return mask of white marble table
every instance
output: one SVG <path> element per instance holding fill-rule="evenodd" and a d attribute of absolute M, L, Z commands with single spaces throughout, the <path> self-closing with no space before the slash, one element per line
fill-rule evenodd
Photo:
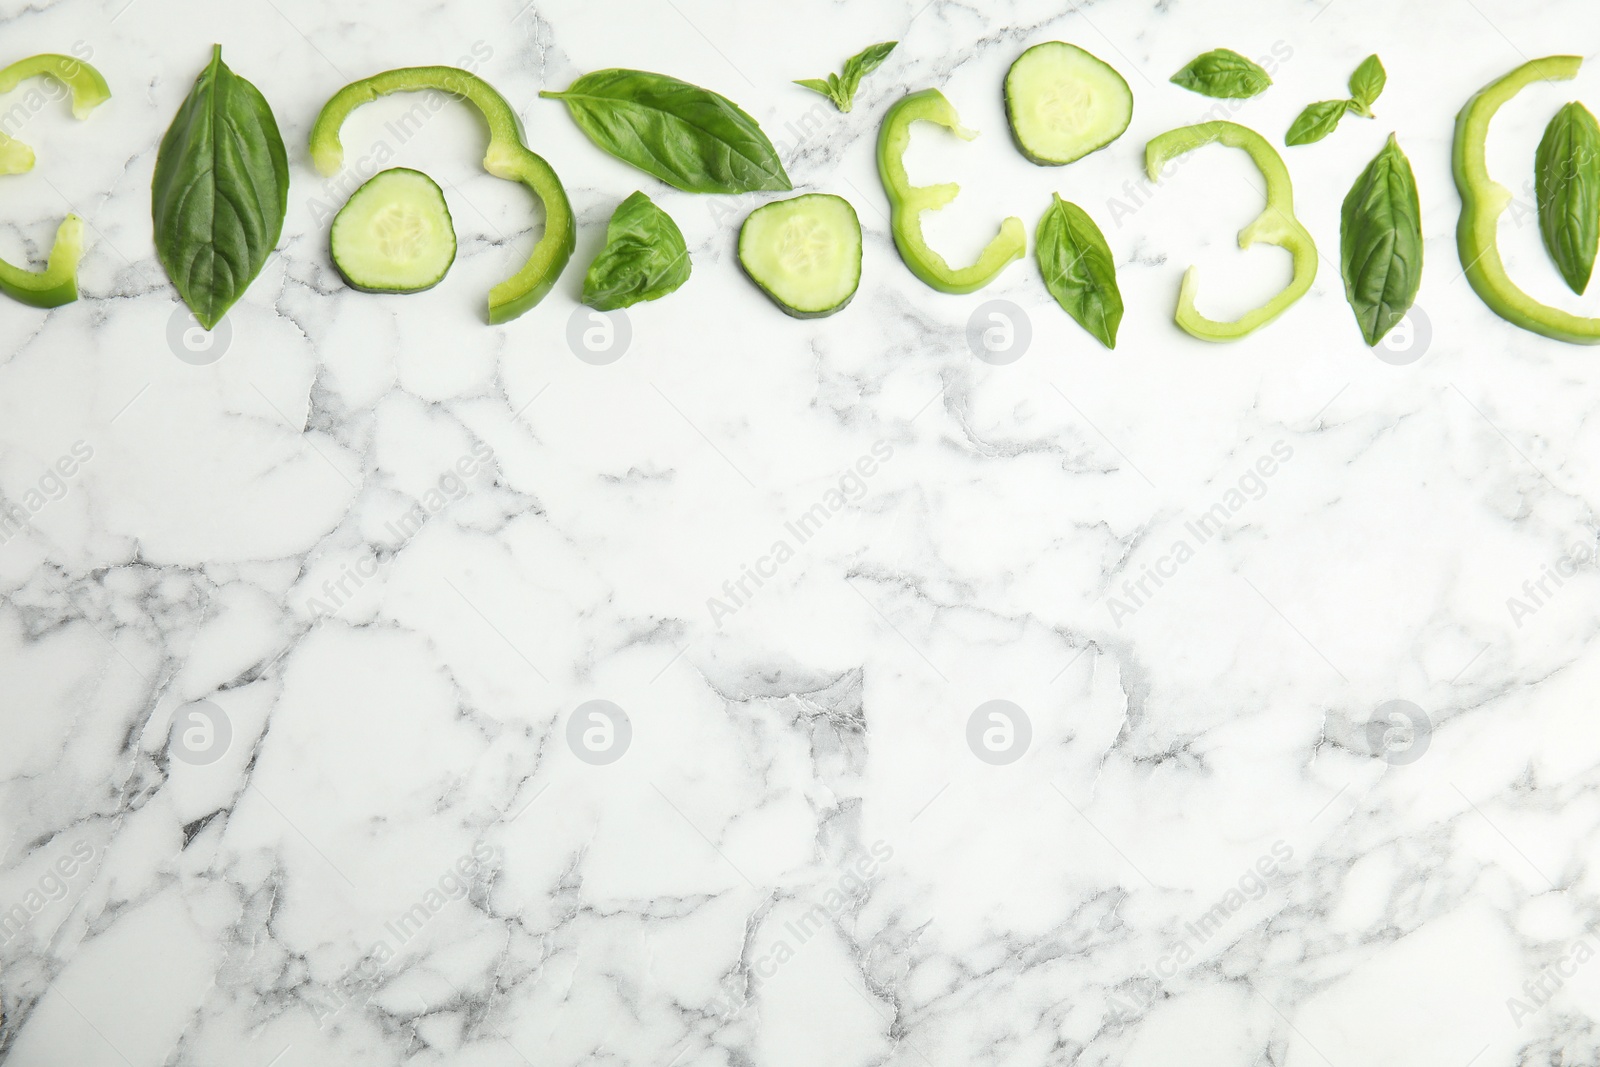
<path fill-rule="evenodd" d="M 1596 353 L 1521 333 L 1491 315 L 1460 276 L 1448 152 L 1454 114 L 1471 92 L 1529 56 L 1596 49 L 1594 11 L 1584 0 L 961 3 L 463 2 L 8 0 L 0 8 L 7 57 L 86 48 L 116 95 L 84 124 L 58 104 L 23 110 L 38 169 L 7 180 L 0 255 L 40 257 L 69 204 L 90 223 L 80 302 L 45 314 L 0 300 L 0 492 L 29 519 L 0 546 L 0 1059 L 20 1067 L 394 1064 L 829 1067 L 1083 1064 L 1469 1067 L 1592 1062 L 1600 1052 L 1600 905 L 1595 544 L 1600 481 Z M 327 261 L 327 193 L 304 147 L 315 111 L 344 82 L 395 66 L 466 61 L 507 94 L 571 193 L 581 226 L 574 266 L 539 308 L 503 328 L 481 322 L 483 293 L 524 259 L 537 223 L 521 190 L 480 173 L 481 131 L 451 106 L 403 141 L 386 130 L 405 102 L 373 104 L 345 133 L 353 157 L 381 142 L 446 186 L 463 253 L 444 285 L 408 299 L 347 291 Z M 843 314 L 805 323 L 784 317 L 741 276 L 732 247 L 742 214 L 768 198 L 682 195 L 598 152 L 540 91 L 607 65 L 662 70 L 729 94 L 778 141 L 797 188 L 847 196 L 867 230 L 862 289 Z M 290 147 L 293 184 L 283 242 L 210 349 L 192 350 L 149 234 L 153 149 L 213 43 L 270 98 Z M 1199 263 L 1202 306 L 1224 316 L 1259 303 L 1285 279 L 1287 256 L 1232 240 L 1259 206 L 1238 153 L 1205 151 L 1159 188 L 1140 181 L 1143 142 L 1214 107 L 1165 81 L 1189 57 L 1219 45 L 1273 60 L 1275 88 L 1230 114 L 1273 138 L 1375 50 L 1391 75 L 1377 116 L 1285 154 L 1324 264 L 1311 293 L 1275 324 L 1230 347 L 1199 343 L 1170 322 L 1179 274 Z M 872 157 L 878 119 L 901 93 L 940 86 L 980 137 L 969 145 L 920 130 L 908 161 L 917 179 L 957 178 L 966 192 L 928 231 L 954 259 L 978 248 L 1004 213 L 1033 223 L 1056 190 L 1097 217 L 1115 252 L 1128 311 L 1116 352 L 1104 351 L 1049 300 L 1031 258 L 968 298 L 929 291 L 895 257 Z M 1427 264 L 1410 345 L 1376 355 L 1361 342 L 1337 273 L 1339 200 L 1392 129 L 1413 161 L 1423 201 Z M 1119 68 L 1137 96 L 1133 126 L 1113 147 L 1063 170 L 1032 167 L 1009 144 L 998 85 L 1024 46 L 1055 38 L 1079 43 Z M 693 249 L 693 278 L 671 298 L 630 309 L 624 349 L 584 355 L 578 287 L 614 204 L 639 187 L 675 216 Z M 1530 91 L 1503 114 L 1489 157 L 1508 185 L 1523 186 L 1545 118 L 1566 99 L 1600 100 L 1600 73 Z M 792 84 L 883 38 L 903 42 L 845 116 Z M 1564 297 L 1524 205 L 1503 227 L 1512 268 L 1540 296 L 1595 313 L 1595 300 Z M 991 299 L 1016 306 L 1030 340 L 1009 363 L 975 359 L 967 328 Z"/>

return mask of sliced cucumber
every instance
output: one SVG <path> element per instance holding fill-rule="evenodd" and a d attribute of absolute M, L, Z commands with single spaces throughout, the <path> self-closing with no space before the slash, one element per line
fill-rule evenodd
<path fill-rule="evenodd" d="M 330 244 L 333 261 L 348 284 L 358 290 L 377 293 L 409 293 L 429 289 L 444 278 L 454 260 L 457 245 L 451 216 L 440 187 L 424 173 L 406 168 L 393 168 L 380 172 L 358 188 L 337 214 L 332 223 Z"/>
<path fill-rule="evenodd" d="M 839 196 L 828 194 L 808 194 L 758 207 L 745 220 L 739 233 L 738 254 L 743 271 L 785 312 L 800 319 L 828 316 L 842 309 L 855 294 L 861 275 L 862 238 L 858 217 L 849 203 Z"/>
<path fill-rule="evenodd" d="M 1117 71 L 1085 50 L 1064 42 L 1046 42 L 1026 50 L 1011 66 L 1004 82 L 1004 97 L 1011 130 L 1019 150 L 1032 162 L 1042 165 L 1064 165 L 1109 145 L 1127 129 L 1132 117 L 1133 99 L 1129 86 Z"/>

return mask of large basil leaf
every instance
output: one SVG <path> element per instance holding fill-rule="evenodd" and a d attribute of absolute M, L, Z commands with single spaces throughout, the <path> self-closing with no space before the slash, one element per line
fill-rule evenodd
<path fill-rule="evenodd" d="M 606 245 L 587 270 L 581 301 L 597 310 L 608 311 L 667 295 L 682 285 L 690 277 L 691 265 L 684 238 L 674 220 L 639 190 L 621 202 L 608 223 Z"/>
<path fill-rule="evenodd" d="M 564 100 L 575 122 L 598 147 L 683 191 L 708 193 L 737 193 L 761 190 L 787 191 L 793 187 L 772 145 L 753 118 L 723 96 L 665 75 L 625 69 L 607 69 L 581 76 L 562 92 L 543 91 L 540 96 Z"/>
<path fill-rule="evenodd" d="M 221 60 L 221 46 L 215 45 L 210 65 L 200 74 L 160 144 L 154 171 L 152 205 L 155 244 L 162 264 L 187 305 L 204 328 L 212 329 L 258 274 L 279 239 L 286 211 L 289 181 L 286 151 L 271 109 L 254 85 L 233 73 Z"/>
<path fill-rule="evenodd" d="M 1052 203 L 1039 223 L 1036 234 L 1036 255 L 1047 289 L 1065 311 L 1108 348 L 1114 348 L 1117 332 L 1124 309 L 1116 279 L 1114 259 L 1102 232 L 1089 216 L 1078 206 L 1054 194 Z"/>
<path fill-rule="evenodd" d="M 1218 49 L 1198 55 L 1169 79 L 1174 84 L 1209 97 L 1218 98 L 1251 98 L 1263 92 L 1272 84 L 1271 78 L 1263 68 L 1240 54 L 1228 49 Z"/>
<path fill-rule="evenodd" d="M 1285 143 L 1292 146 L 1310 143 L 1323 139 L 1333 131 L 1352 102 L 1347 100 L 1317 102 L 1307 106 L 1295 120 L 1286 134 Z"/>
<path fill-rule="evenodd" d="M 829 74 L 826 79 L 800 79 L 793 83 L 828 97 L 840 112 L 850 112 L 861 80 L 879 66 L 895 48 L 898 42 L 890 41 L 872 45 L 848 59 L 839 75 Z"/>
<path fill-rule="evenodd" d="M 1546 248 L 1568 285 L 1577 293 L 1583 294 L 1593 271 L 1600 228 L 1600 129 L 1594 116 L 1581 104 L 1573 101 L 1559 110 L 1548 125 L 1536 152 L 1535 174 L 1539 227 Z"/>
<path fill-rule="evenodd" d="M 1341 217 L 1341 267 L 1347 296 L 1368 345 L 1376 345 L 1410 308 L 1419 288 L 1423 262 L 1423 251 L 1418 194 L 1410 164 L 1392 133 L 1386 144 L 1364 170 L 1343 202 Z"/>

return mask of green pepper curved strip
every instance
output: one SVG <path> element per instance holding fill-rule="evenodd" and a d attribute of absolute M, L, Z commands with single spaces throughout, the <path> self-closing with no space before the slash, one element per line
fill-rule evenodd
<path fill-rule="evenodd" d="M 71 92 L 73 116 L 80 120 L 85 119 L 93 109 L 110 97 L 110 91 L 104 79 L 96 69 L 84 61 L 66 55 L 45 53 L 22 59 L 0 70 L 0 93 L 10 92 L 26 78 L 42 75 L 52 77 Z M 0 131 L 0 174 L 25 173 L 33 168 L 35 161 L 34 151 L 26 144 Z"/>
<path fill-rule="evenodd" d="M 1008 217 L 973 265 L 952 269 L 944 258 L 927 244 L 921 229 L 920 213 L 945 206 L 960 193 L 957 183 L 911 186 L 902 159 L 910 140 L 910 124 L 921 119 L 944 127 L 966 141 L 975 138 L 976 132 L 962 127 L 952 106 L 937 89 L 929 89 L 907 95 L 888 111 L 880 128 L 877 152 L 879 173 L 891 210 L 891 229 L 900 256 L 910 270 L 928 286 L 946 293 L 960 294 L 973 292 L 987 284 L 1009 263 L 1025 255 L 1027 234 L 1019 217 Z"/>
<path fill-rule="evenodd" d="M 1238 234 L 1239 248 L 1247 249 L 1257 242 L 1282 247 L 1292 255 L 1293 272 L 1289 284 L 1268 302 L 1232 321 L 1215 321 L 1200 314 L 1196 308 L 1197 268 L 1190 265 L 1182 280 L 1175 317 L 1177 324 L 1191 335 L 1207 341 L 1235 341 L 1274 319 L 1308 291 L 1317 273 L 1318 255 L 1312 236 L 1294 216 L 1292 186 L 1287 169 L 1274 147 L 1258 133 L 1232 122 L 1216 121 L 1171 130 L 1149 141 L 1146 152 L 1146 170 L 1153 182 L 1170 160 L 1213 142 L 1246 151 L 1266 182 L 1265 205 L 1261 213 Z"/>
<path fill-rule="evenodd" d="M 1552 56 L 1527 62 L 1476 93 L 1463 107 L 1457 118 L 1453 154 L 1453 172 L 1463 205 L 1457 229 L 1458 249 L 1466 277 L 1483 302 L 1500 317 L 1519 327 L 1563 342 L 1600 344 L 1600 319 L 1575 315 L 1540 302 L 1518 287 L 1508 276 L 1498 247 L 1497 222 L 1513 198 L 1508 190 L 1488 176 L 1485 147 L 1489 126 L 1497 110 L 1531 83 L 1543 80 L 1570 80 L 1577 75 L 1583 59 L 1577 56 Z"/>
<path fill-rule="evenodd" d="M 488 126 L 489 142 L 482 166 L 491 175 L 523 184 L 543 203 L 545 215 L 544 232 L 520 271 L 491 288 L 488 299 L 488 318 L 491 325 L 509 321 L 533 307 L 551 290 L 575 248 L 575 220 L 561 181 L 546 161 L 526 146 L 518 117 L 504 98 L 485 81 L 466 71 L 451 67 L 435 66 L 394 69 L 347 85 L 327 101 L 314 124 L 310 139 L 311 158 L 322 175 L 336 175 L 344 160 L 339 131 L 347 115 L 362 104 L 389 93 L 438 90 L 467 100 L 482 114 Z"/>
<path fill-rule="evenodd" d="M 76 273 L 83 251 L 83 220 L 75 214 L 68 214 L 59 226 L 44 270 L 39 272 L 26 271 L 0 259 L 0 291 L 22 303 L 41 308 L 52 308 L 72 302 L 78 297 Z"/>

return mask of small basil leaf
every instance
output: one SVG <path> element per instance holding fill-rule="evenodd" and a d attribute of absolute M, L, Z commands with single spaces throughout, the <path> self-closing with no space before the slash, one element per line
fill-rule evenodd
<path fill-rule="evenodd" d="M 1124 308 L 1117 284 L 1114 259 L 1102 232 L 1089 216 L 1078 206 L 1053 194 L 1053 201 L 1038 225 L 1035 244 L 1037 258 L 1047 289 L 1062 308 L 1105 346 L 1114 349 L 1118 329 Z"/>
<path fill-rule="evenodd" d="M 825 89 L 817 87 L 822 83 L 815 79 L 800 80 L 794 83 L 828 96 L 840 112 L 850 111 L 862 78 L 879 67 L 899 42 L 890 41 L 872 45 L 848 59 L 839 75 L 829 74 Z"/>
<path fill-rule="evenodd" d="M 1371 106 L 1378 98 L 1386 85 L 1386 72 L 1378 56 L 1374 54 L 1369 56 L 1358 66 L 1349 79 L 1348 86 L 1355 106 L 1353 110 L 1366 117 L 1372 117 Z"/>
<path fill-rule="evenodd" d="M 1386 144 L 1363 171 L 1344 200 L 1341 215 L 1341 268 L 1348 299 L 1368 346 L 1376 345 L 1410 308 L 1419 288 L 1423 262 L 1423 251 L 1418 194 L 1411 166 L 1392 133 Z"/>
<path fill-rule="evenodd" d="M 608 224 L 606 245 L 585 273 L 582 302 L 603 312 L 668 295 L 682 285 L 690 276 L 691 265 L 684 239 L 676 223 L 641 191 L 636 191 L 619 205 Z"/>
<path fill-rule="evenodd" d="M 1170 78 L 1171 83 L 1212 98 L 1249 98 L 1264 92 L 1272 83 L 1271 78 L 1263 68 L 1241 55 L 1229 49 L 1217 49 L 1197 56 Z"/>
<path fill-rule="evenodd" d="M 728 99 L 716 93 L 665 75 L 625 69 L 606 69 L 581 76 L 562 92 L 541 91 L 540 96 L 563 100 L 580 129 L 601 149 L 681 190 L 706 193 L 735 193 L 763 190 L 787 191 L 793 187 L 772 145 L 755 120 Z"/>
<path fill-rule="evenodd" d="M 1535 173 L 1539 228 L 1546 248 L 1570 289 L 1579 294 L 1585 291 L 1593 270 L 1600 233 L 1600 126 L 1593 115 L 1580 103 L 1570 102 L 1558 111 L 1548 125 L 1536 152 Z"/>
<path fill-rule="evenodd" d="M 1338 100 L 1317 102 L 1307 106 L 1295 120 L 1286 134 L 1285 143 L 1292 146 L 1316 142 L 1328 136 L 1336 127 L 1351 101 Z"/>
<path fill-rule="evenodd" d="M 209 66 L 201 73 L 160 143 L 154 170 L 152 204 L 155 243 L 162 265 L 200 324 L 211 330 L 257 276 L 279 239 L 286 211 L 289 179 L 286 151 L 269 104 L 252 83 L 236 75 L 222 62 L 220 45 L 215 45 Z"/>
<path fill-rule="evenodd" d="M 829 80 L 817 79 L 799 79 L 792 83 L 809 89 L 822 95 L 832 97 L 833 93 L 833 85 Z"/>

